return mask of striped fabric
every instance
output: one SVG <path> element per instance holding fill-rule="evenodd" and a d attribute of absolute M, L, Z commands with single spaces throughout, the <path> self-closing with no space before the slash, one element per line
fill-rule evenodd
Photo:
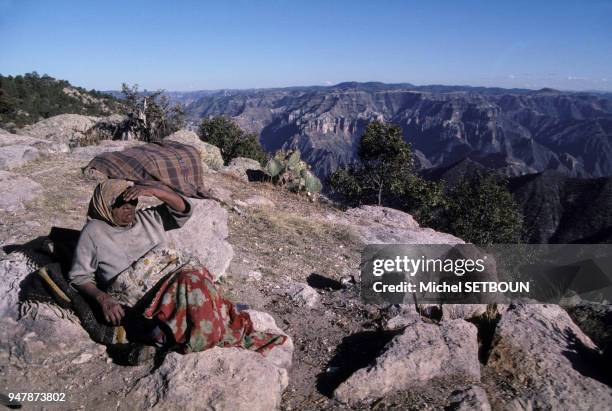
<path fill-rule="evenodd" d="M 110 178 L 131 180 L 139 184 L 154 185 L 161 183 L 170 187 L 181 194 L 188 197 L 205 198 L 203 184 L 203 170 L 201 160 L 198 152 L 194 147 L 172 141 L 163 141 L 134 147 L 118 152 L 109 152 L 98 155 L 89 163 L 85 169 L 95 169 Z"/>

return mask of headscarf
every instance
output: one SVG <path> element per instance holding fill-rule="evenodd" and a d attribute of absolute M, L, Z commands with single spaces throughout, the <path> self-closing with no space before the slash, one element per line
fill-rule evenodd
<path fill-rule="evenodd" d="M 119 179 L 109 179 L 97 185 L 89 204 L 88 215 L 89 218 L 104 221 L 113 226 L 117 226 L 116 222 L 113 219 L 111 208 L 117 199 L 132 183 L 128 181 Z"/>

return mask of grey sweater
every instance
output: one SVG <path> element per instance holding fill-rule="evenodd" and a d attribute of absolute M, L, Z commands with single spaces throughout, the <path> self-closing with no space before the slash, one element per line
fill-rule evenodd
<path fill-rule="evenodd" d="M 125 270 L 141 257 L 154 248 L 165 245 L 167 241 L 165 231 L 181 227 L 189 218 L 192 212 L 192 206 L 186 199 L 187 209 L 183 212 L 178 212 L 163 204 L 158 206 L 137 211 L 134 224 L 130 227 L 115 227 L 99 220 L 89 220 L 81 231 L 69 277 L 71 284 L 76 285 L 91 283 L 104 287 L 119 274 Z"/>

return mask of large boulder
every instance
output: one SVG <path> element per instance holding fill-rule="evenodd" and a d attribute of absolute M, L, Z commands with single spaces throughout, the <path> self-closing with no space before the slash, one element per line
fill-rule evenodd
<path fill-rule="evenodd" d="M 23 209 L 26 203 L 35 199 L 43 194 L 43 187 L 38 183 L 30 179 L 11 172 L 0 170 L 0 191 L 2 194 L 0 197 L 0 210 L 7 211 L 13 211 Z"/>
<path fill-rule="evenodd" d="M 362 206 L 358 208 L 352 208 L 341 214 L 336 213 L 327 215 L 327 220 L 333 223 L 351 226 L 356 230 L 361 241 L 365 244 L 463 244 L 464 241 L 450 234 L 439 232 L 429 228 L 421 228 L 410 214 L 391 208 L 376 206 Z"/>
<path fill-rule="evenodd" d="M 39 138 L 68 144 L 70 143 L 74 144 L 85 137 L 88 130 L 89 130 L 101 119 L 98 117 L 81 115 L 77 114 L 61 114 L 40 121 L 34 124 L 22 128 L 20 132 L 23 134 Z"/>
<path fill-rule="evenodd" d="M 233 248 L 226 240 L 228 233 L 228 213 L 217 201 L 205 199 L 206 200 L 192 199 L 193 213 L 191 217 L 182 228 L 168 232 L 169 245 L 190 256 L 209 270 L 216 279 L 224 275 L 233 257 Z"/>
<path fill-rule="evenodd" d="M 502 316 L 496 328 L 487 366 L 510 377 L 519 388 L 514 403 L 530 409 L 582 409 L 597 410 L 608 409 L 612 403 L 612 388 L 599 380 L 600 372 L 595 365 L 598 360 L 599 355 L 593 342 L 586 336 L 561 307 L 554 305 L 542 305 L 517 303 L 509 308 Z"/>
<path fill-rule="evenodd" d="M 69 148 L 66 144 L 35 138 L 28 136 L 13 134 L 4 131 L 0 131 L 0 169 L 8 170 L 19 167 L 46 154 L 63 153 L 69 152 Z"/>
<path fill-rule="evenodd" d="M 288 384 L 287 370 L 277 367 L 256 352 L 235 348 L 220 348 L 216 347 L 202 352 L 185 355 L 174 353 L 167 355 L 162 365 L 151 374 L 141 379 L 129 396 L 130 400 L 125 409 L 140 409 L 171 410 L 182 409 L 191 410 L 200 409 L 204 410 L 253 411 L 259 410 L 264 411 L 279 409 L 282 393 Z"/>
<path fill-rule="evenodd" d="M 226 167 L 223 167 L 222 172 L 236 177 L 245 181 L 250 181 L 249 176 L 249 172 L 258 172 L 263 173 L 263 170 L 259 162 L 250 158 L 238 157 L 233 159 L 232 159 Z"/>
<path fill-rule="evenodd" d="M 102 347 L 92 341 L 76 318 L 54 306 L 50 304 L 38 303 L 24 304 L 19 312 L 19 295 L 24 279 L 42 265 L 51 261 L 43 255 L 37 254 L 35 259 L 31 258 L 35 250 L 29 249 L 27 254 L 21 251 L 16 251 L 3 257 L 0 261 L 0 327 L 3 331 L 3 337 L 0 341 L 0 353 L 10 353 L 11 360 L 23 363 L 39 363 L 50 357 L 61 358 L 71 361 L 84 352 L 99 352 L 98 348 Z"/>
<path fill-rule="evenodd" d="M 292 364 L 292 359 L 294 350 L 294 346 L 292 338 L 279 328 L 271 315 L 267 313 L 254 310 L 247 310 L 253 324 L 253 330 L 258 331 L 288 336 L 287 339 L 282 345 L 276 346 L 266 353 L 265 359 L 280 368 L 289 369 Z"/>
<path fill-rule="evenodd" d="M 224 162 L 219 148 L 215 146 L 202 141 L 195 132 L 182 129 L 166 137 L 165 139 L 181 143 L 195 147 L 199 153 L 203 162 L 205 169 L 210 168 L 214 170 L 219 170 L 223 167 Z"/>
<path fill-rule="evenodd" d="M 391 393 L 409 389 L 434 378 L 456 376 L 480 381 L 480 364 L 478 358 L 477 330 L 474 325 L 463 320 L 443 321 L 438 325 L 418 321 L 406 328 L 387 345 L 383 353 L 369 367 L 358 370 L 335 390 L 334 397 L 340 401 L 354 406 L 362 403 L 366 403 Z"/>
<path fill-rule="evenodd" d="M 33 160 L 39 158 L 41 154 L 39 150 L 31 146 L 15 145 L 7 146 L 0 147 L 0 169 L 9 170 L 20 167 Z"/>
<path fill-rule="evenodd" d="M 20 288 L 20 283 L 28 274 L 36 269 L 37 265 L 22 252 L 13 252 L 0 259 L 0 318 L 9 317 L 17 318 L 17 313 L 18 299 Z"/>
<path fill-rule="evenodd" d="M 81 163 L 90 161 L 95 157 L 101 154 L 108 152 L 121 151 L 135 146 L 144 144 L 144 142 L 137 141 L 103 140 L 96 145 L 92 145 L 74 148 L 71 154 L 73 158 Z"/>

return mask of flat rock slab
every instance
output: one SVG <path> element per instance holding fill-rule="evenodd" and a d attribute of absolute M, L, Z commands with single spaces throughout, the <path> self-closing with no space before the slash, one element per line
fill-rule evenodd
<path fill-rule="evenodd" d="M 303 283 L 291 283 L 286 286 L 279 291 L 286 296 L 294 303 L 298 306 L 305 306 L 310 308 L 314 308 L 319 304 L 320 298 L 318 292 L 307 284 Z"/>
<path fill-rule="evenodd" d="M 13 211 L 23 209 L 26 203 L 35 199 L 43 194 L 43 187 L 38 183 L 30 179 L 11 172 L 0 170 L 0 191 L 2 194 L 0 197 L 0 210 L 9 211 Z"/>
<path fill-rule="evenodd" d="M 4 131 L 0 131 L 0 147 L 11 146 L 13 145 L 28 146 L 34 147 L 45 153 L 60 153 L 69 152 L 69 146 L 65 144 L 33 137 L 26 135 L 8 133 Z"/>
<path fill-rule="evenodd" d="M 177 230 L 167 231 L 169 245 L 190 256 L 209 270 L 216 279 L 224 275 L 234 255 L 233 247 L 226 241 L 228 234 L 228 212 L 216 201 L 210 200 L 190 199 L 194 207 L 192 216 L 183 227 Z"/>
<path fill-rule="evenodd" d="M 463 244 L 464 241 L 450 234 L 439 232 L 429 228 L 421 228 L 410 214 L 390 208 L 375 206 L 363 206 L 351 209 L 341 214 L 329 214 L 326 219 L 334 223 L 352 226 L 356 231 L 364 244 Z"/>
<path fill-rule="evenodd" d="M 372 401 L 394 392 L 410 389 L 435 377 L 460 376 L 480 381 L 480 364 L 478 358 L 477 330 L 474 325 L 463 320 L 443 321 L 440 325 L 421 322 L 417 322 L 409 326 L 386 346 L 384 351 L 369 367 L 358 370 L 335 390 L 334 396 L 337 400 L 354 406 Z"/>
<path fill-rule="evenodd" d="M 20 167 L 40 157 L 41 153 L 37 148 L 29 146 L 15 145 L 7 146 L 0 147 L 0 169 L 9 170 Z"/>
<path fill-rule="evenodd" d="M 128 397 L 129 401 L 123 409 L 188 410 L 266 411 L 280 409 L 281 394 L 288 384 L 287 370 L 277 367 L 267 360 L 260 353 L 237 348 L 220 348 L 216 347 L 206 351 L 184 355 L 174 353 L 168 354 L 162 365 L 151 374 L 140 380 Z"/>
<path fill-rule="evenodd" d="M 34 160 L 45 154 L 64 153 L 69 152 L 69 147 L 65 144 L 45 140 L 22 135 L 13 134 L 0 131 L 0 169 L 8 170 L 23 166 L 30 161 Z"/>
<path fill-rule="evenodd" d="M 514 402 L 530 409 L 597 410 L 609 409 L 612 402 L 612 388 L 598 380 L 598 372 L 596 366 L 598 354 L 592 341 L 578 327 L 561 307 L 554 305 L 524 304 L 514 304 L 503 314 L 497 326 L 493 339 L 493 346 L 486 366 L 507 375 L 519 383 L 522 388 Z"/>
<path fill-rule="evenodd" d="M 262 168 L 258 161 L 250 158 L 238 157 L 233 159 L 229 162 L 228 166 L 222 168 L 221 171 L 222 173 L 232 175 L 244 181 L 249 181 L 248 170 L 262 171 Z"/>

